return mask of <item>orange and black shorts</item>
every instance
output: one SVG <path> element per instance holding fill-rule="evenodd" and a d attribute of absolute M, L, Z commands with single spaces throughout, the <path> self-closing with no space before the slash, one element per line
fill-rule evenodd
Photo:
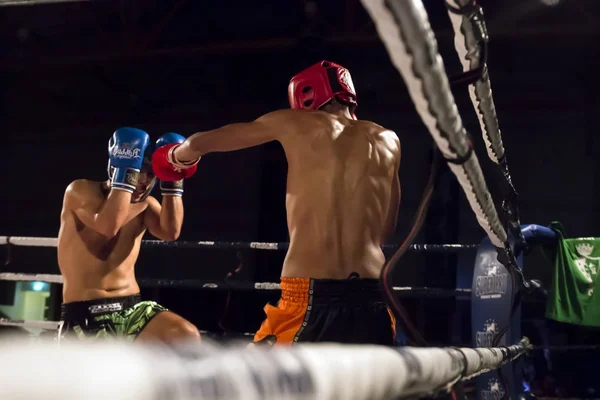
<path fill-rule="evenodd" d="M 292 344 L 298 342 L 335 342 L 339 343 L 393 345 L 395 341 L 395 319 L 384 301 L 377 279 L 358 279 L 354 273 L 350 278 L 345 280 L 335 279 L 281 278 L 281 298 L 276 307 L 268 304 L 264 308 L 266 319 L 254 337 L 254 344 Z"/>

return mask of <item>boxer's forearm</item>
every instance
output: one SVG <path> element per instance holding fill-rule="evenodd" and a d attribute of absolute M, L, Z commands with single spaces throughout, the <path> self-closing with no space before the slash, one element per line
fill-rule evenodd
<path fill-rule="evenodd" d="M 187 139 L 179 146 L 175 149 L 173 153 L 174 159 L 181 163 L 189 163 L 194 162 L 199 159 L 206 153 L 202 152 L 198 142 L 199 140 L 198 138 L 201 133 L 198 133 L 191 136 Z"/>
<path fill-rule="evenodd" d="M 176 240 L 180 234 L 184 216 L 184 211 L 182 197 L 180 196 L 163 196 L 161 205 L 160 220 L 160 227 L 164 237 L 163 240 Z"/>
<path fill-rule="evenodd" d="M 194 134 L 184 141 L 179 147 L 175 149 L 173 154 L 175 160 L 181 163 L 191 163 L 208 153 L 216 151 L 229 151 L 237 149 L 236 146 L 230 146 L 236 142 L 235 135 L 232 135 L 236 130 L 235 126 L 241 124 L 232 124 L 212 131 L 200 132 Z"/>
<path fill-rule="evenodd" d="M 112 190 L 109 194 L 107 199 L 102 206 L 100 210 L 92 211 L 88 210 L 84 207 L 75 210 L 75 214 L 85 225 L 103 236 L 110 238 L 114 237 L 125 223 L 127 219 L 129 211 L 131 199 L 131 193 L 120 190 Z"/>
<path fill-rule="evenodd" d="M 259 120 L 247 123 L 233 123 L 214 130 L 197 133 L 191 136 L 183 143 L 175 149 L 173 154 L 176 161 L 183 164 L 194 162 L 206 154 L 212 152 L 224 152 L 240 150 L 269 142 L 277 139 L 281 129 L 280 127 L 275 128 L 268 121 Z"/>
<path fill-rule="evenodd" d="M 96 221 L 106 221 L 106 225 L 111 226 L 115 235 L 126 222 L 129 212 L 132 194 L 127 191 L 117 190 L 113 189 L 109 194 L 104 206 L 96 216 Z"/>

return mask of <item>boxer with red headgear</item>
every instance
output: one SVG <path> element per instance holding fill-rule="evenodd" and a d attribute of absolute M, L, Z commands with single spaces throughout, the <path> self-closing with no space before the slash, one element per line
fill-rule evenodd
<path fill-rule="evenodd" d="M 162 203 L 150 195 L 156 179 L 151 168 L 152 147 L 148 133 L 135 128 L 118 128 L 110 139 L 108 148 L 109 162 L 107 181 L 101 182 L 79 179 L 71 183 L 65 192 L 57 247 L 59 268 L 63 277 L 63 300 L 61 318 L 63 324 L 60 336 L 87 339 L 115 337 L 127 340 L 142 340 L 170 342 L 175 340 L 199 338 L 198 330 L 189 322 L 152 301 L 142 301 L 134 271 L 143 235 L 147 230 L 155 237 L 164 240 L 177 240 L 183 221 L 182 181 L 161 182 Z M 160 137 L 156 143 L 157 148 L 174 143 L 181 143 L 184 139 L 180 134 L 168 133 Z M 189 176 L 194 169 L 187 169 Z"/>
<path fill-rule="evenodd" d="M 288 90 L 291 109 L 272 112 L 249 123 L 235 123 L 215 130 L 194 134 L 181 144 L 167 145 L 153 154 L 153 168 L 159 179 L 176 179 L 184 177 L 188 168 L 194 168 L 202 155 L 212 152 L 234 151 L 276 140 L 282 144 L 288 161 L 287 193 L 286 202 L 290 244 L 281 275 L 281 299 L 276 306 L 265 306 L 266 319 L 255 336 L 255 342 L 270 343 L 285 343 L 327 341 L 349 343 L 392 345 L 395 337 L 394 321 L 379 290 L 378 278 L 386 259 L 380 247 L 387 235 L 395 230 L 400 194 L 398 172 L 400 161 L 400 142 L 395 133 L 369 121 L 356 120 L 357 96 L 348 70 L 333 62 L 321 61 L 291 78 Z"/>

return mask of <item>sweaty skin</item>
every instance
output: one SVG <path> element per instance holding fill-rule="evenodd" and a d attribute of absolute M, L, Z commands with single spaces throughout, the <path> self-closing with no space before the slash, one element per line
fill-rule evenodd
<path fill-rule="evenodd" d="M 252 122 L 232 124 L 218 129 L 193 135 L 174 151 L 175 158 L 180 161 L 195 160 L 207 153 L 230 151 L 251 147 L 275 140 L 282 144 L 288 163 L 286 206 L 290 243 L 282 271 L 282 277 L 309 277 L 317 279 L 345 279 L 354 271 L 364 278 L 377 278 L 386 260 L 380 246 L 395 229 L 400 195 L 398 172 L 401 155 L 400 143 L 396 134 L 372 122 L 351 120 L 346 107 L 343 111 L 333 113 L 321 111 L 293 110 L 280 110 L 265 115 Z"/>
<path fill-rule="evenodd" d="M 175 240 L 179 234 L 183 218 L 183 205 L 180 197 L 170 196 L 163 199 L 163 213 L 158 201 L 150 196 L 138 203 L 131 203 L 131 195 L 123 191 L 114 190 L 109 194 L 108 182 L 97 182 L 86 180 L 76 180 L 70 184 L 65 193 L 61 215 L 61 225 L 58 237 L 58 261 L 63 280 L 63 301 L 67 303 L 71 302 L 132 295 L 140 292 L 134 273 L 134 266 L 139 254 L 142 237 L 147 228 L 153 236 L 163 240 Z M 166 208 L 164 202 L 174 202 Z M 134 192 L 134 199 L 140 193 Z"/>

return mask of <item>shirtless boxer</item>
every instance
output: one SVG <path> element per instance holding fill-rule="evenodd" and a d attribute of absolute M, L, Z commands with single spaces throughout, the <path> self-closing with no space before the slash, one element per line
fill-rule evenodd
<path fill-rule="evenodd" d="M 58 238 L 58 263 L 63 277 L 62 334 L 80 339 L 115 337 L 132 341 L 136 339 L 169 342 L 184 339 L 199 339 L 199 332 L 191 323 L 154 302 L 141 300 L 134 272 L 134 267 L 139 254 L 142 237 L 147 230 L 154 236 L 163 240 L 176 240 L 179 235 L 183 219 L 183 182 L 161 182 L 162 204 L 149 195 L 155 184 L 156 179 L 151 170 L 151 157 L 152 147 L 147 133 L 136 128 L 119 128 L 109 141 L 109 181 L 99 182 L 82 179 L 72 182 L 66 190 L 61 215 L 61 225 Z M 156 143 L 156 148 L 173 143 L 180 143 L 185 139 L 177 134 L 169 133 L 162 136 Z"/>
<path fill-rule="evenodd" d="M 310 67 L 292 78 L 288 90 L 291 109 L 271 112 L 250 123 L 236 123 L 215 130 L 194 134 L 183 143 L 164 146 L 153 154 L 153 168 L 159 179 L 178 180 L 186 175 L 186 168 L 195 167 L 201 156 L 211 152 L 233 151 L 277 140 L 282 144 L 288 161 L 287 193 L 286 204 L 290 243 L 282 271 L 280 300 L 276 306 L 265 306 L 266 319 L 254 338 L 254 342 L 279 343 L 327 341 L 349 343 L 393 345 L 395 336 L 394 321 L 379 290 L 378 278 L 386 259 L 380 247 L 387 235 L 395 230 L 400 194 L 398 172 L 400 161 L 400 142 L 395 133 L 372 122 L 356 120 L 354 113 L 357 104 L 355 90 L 348 70 L 331 62 L 323 61 Z"/>

